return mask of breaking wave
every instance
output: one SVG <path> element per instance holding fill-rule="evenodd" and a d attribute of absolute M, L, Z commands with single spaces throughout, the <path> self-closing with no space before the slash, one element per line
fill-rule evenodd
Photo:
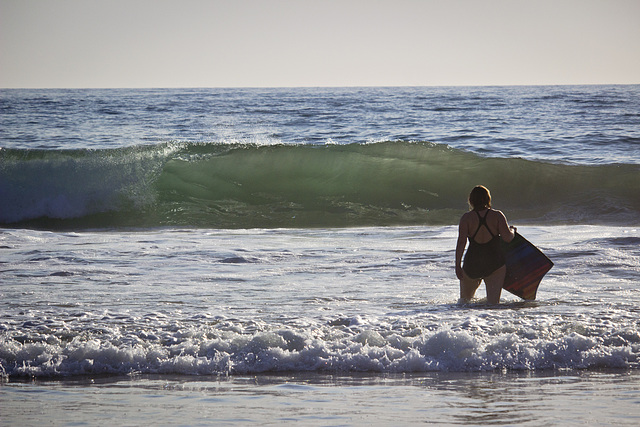
<path fill-rule="evenodd" d="M 500 370 L 531 371 L 550 369 L 637 369 L 639 364 L 640 336 L 635 328 L 615 328 L 605 331 L 595 325 L 581 325 L 547 317 L 537 321 L 529 319 L 516 324 L 484 325 L 468 321 L 456 326 L 444 326 L 432 331 L 428 328 L 383 327 L 369 324 L 359 317 L 336 319 L 323 325 L 317 324 L 308 328 L 262 328 L 225 319 L 204 316 L 196 319 L 189 325 L 163 323 L 159 325 L 134 326 L 136 322 L 125 325 L 106 324 L 86 329 L 71 322 L 60 325 L 34 320 L 22 325 L 22 332 L 8 331 L 0 339 L 0 377 L 52 377 L 105 374 L 154 374 L 225 375 L 273 372 L 392 372 L 468 371 L 473 372 Z M 151 313 L 144 317 L 146 321 L 156 321 Z"/>
<path fill-rule="evenodd" d="M 630 164 L 584 165 L 551 163 L 513 158 L 492 158 L 434 143 L 397 141 L 366 144 L 328 145 L 280 145 L 168 143 L 112 149 L 88 150 L 40 150 L 0 149 L 0 225 L 55 229 L 145 227 L 167 226 L 225 228 L 324 227 L 380 225 L 434 225 L 455 224 L 466 207 L 466 198 L 473 185 L 483 184 L 491 188 L 495 207 L 504 210 L 511 221 L 549 224 L 594 223 L 598 224 L 637 225 L 640 214 L 640 166 Z"/>

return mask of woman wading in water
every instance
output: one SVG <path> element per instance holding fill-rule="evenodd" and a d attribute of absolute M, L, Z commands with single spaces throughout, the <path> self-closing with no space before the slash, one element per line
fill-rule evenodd
<path fill-rule="evenodd" d="M 501 211 L 491 209 L 491 196 L 489 190 L 483 186 L 476 186 L 470 193 L 468 201 L 471 210 L 461 217 L 456 248 L 456 275 L 460 281 L 460 302 L 470 302 L 483 279 L 485 282 L 488 304 L 498 304 L 506 273 L 505 258 L 501 245 L 500 239 L 509 242 L 514 238 L 516 227 L 509 227 L 505 216 Z M 468 238 L 469 244 L 463 261 L 463 254 Z"/>

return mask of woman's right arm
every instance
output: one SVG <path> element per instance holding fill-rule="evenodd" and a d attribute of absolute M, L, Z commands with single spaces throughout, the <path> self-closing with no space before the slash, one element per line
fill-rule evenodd
<path fill-rule="evenodd" d="M 458 237 L 456 247 L 456 252 L 455 267 L 456 275 L 460 281 L 463 279 L 462 260 L 463 255 L 466 244 L 467 237 L 468 233 L 468 226 L 463 216 L 460 221 Z"/>

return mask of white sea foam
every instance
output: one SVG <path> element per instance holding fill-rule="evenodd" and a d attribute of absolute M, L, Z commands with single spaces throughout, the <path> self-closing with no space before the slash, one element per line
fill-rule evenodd
<path fill-rule="evenodd" d="M 5 254 L 0 309 L 0 365 L 4 376 L 54 376 L 144 373 L 170 373 L 196 375 L 228 375 L 267 372 L 400 372 L 636 368 L 640 366 L 639 292 L 636 286 L 640 274 L 637 229 L 614 227 L 522 227 L 518 229 L 545 251 L 556 265 L 542 282 L 536 302 L 523 302 L 506 293 L 500 306 L 488 307 L 480 300 L 466 305 L 457 305 L 457 286 L 451 269 L 456 227 L 369 228 L 322 230 L 162 230 L 132 233 L 56 233 L 22 230 L 4 230 L 0 235 Z M 231 258 L 243 258 L 246 262 L 225 262 Z M 485 296 L 481 286 L 477 297 Z"/>
<path fill-rule="evenodd" d="M 57 333 L 33 333 L 8 339 L 4 337 L 0 349 L 0 358 L 6 375 L 21 376 L 43 376 L 148 373 L 169 373 L 195 375 L 220 375 L 291 371 L 338 372 L 407 372 L 568 369 L 611 368 L 638 368 L 640 360 L 640 335 L 636 328 L 616 326 L 603 331 L 594 325 L 581 325 L 581 333 L 573 331 L 571 325 L 557 318 L 546 316 L 540 323 L 529 317 L 527 325 L 510 327 L 508 332 L 501 333 L 485 324 L 482 328 L 458 325 L 454 328 L 444 325 L 434 331 L 381 330 L 379 323 L 371 329 L 338 328 L 319 325 L 311 329 L 288 329 L 268 330 L 252 333 L 222 332 L 216 327 L 178 327 L 176 331 L 156 337 L 137 332 L 137 336 L 124 336 L 117 328 L 109 333 L 92 327 L 84 329 L 72 338 L 64 341 L 57 337 Z M 501 315 L 500 322 L 507 323 L 509 319 Z M 166 324 L 156 328 L 170 329 Z M 135 330 L 137 325 L 133 324 L 129 328 Z"/>

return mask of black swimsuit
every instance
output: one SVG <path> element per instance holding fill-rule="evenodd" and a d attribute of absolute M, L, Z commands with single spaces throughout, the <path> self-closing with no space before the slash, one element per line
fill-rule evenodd
<path fill-rule="evenodd" d="M 499 235 L 494 235 L 489 228 L 486 223 L 488 212 L 482 218 L 477 210 L 476 212 L 479 219 L 479 225 L 474 235 L 469 238 L 469 247 L 464 257 L 463 270 L 471 279 L 481 279 L 490 275 L 505 264 L 505 256 L 501 244 Z M 490 241 L 482 244 L 475 241 L 475 238 L 482 225 L 488 230 L 492 237 Z"/>

